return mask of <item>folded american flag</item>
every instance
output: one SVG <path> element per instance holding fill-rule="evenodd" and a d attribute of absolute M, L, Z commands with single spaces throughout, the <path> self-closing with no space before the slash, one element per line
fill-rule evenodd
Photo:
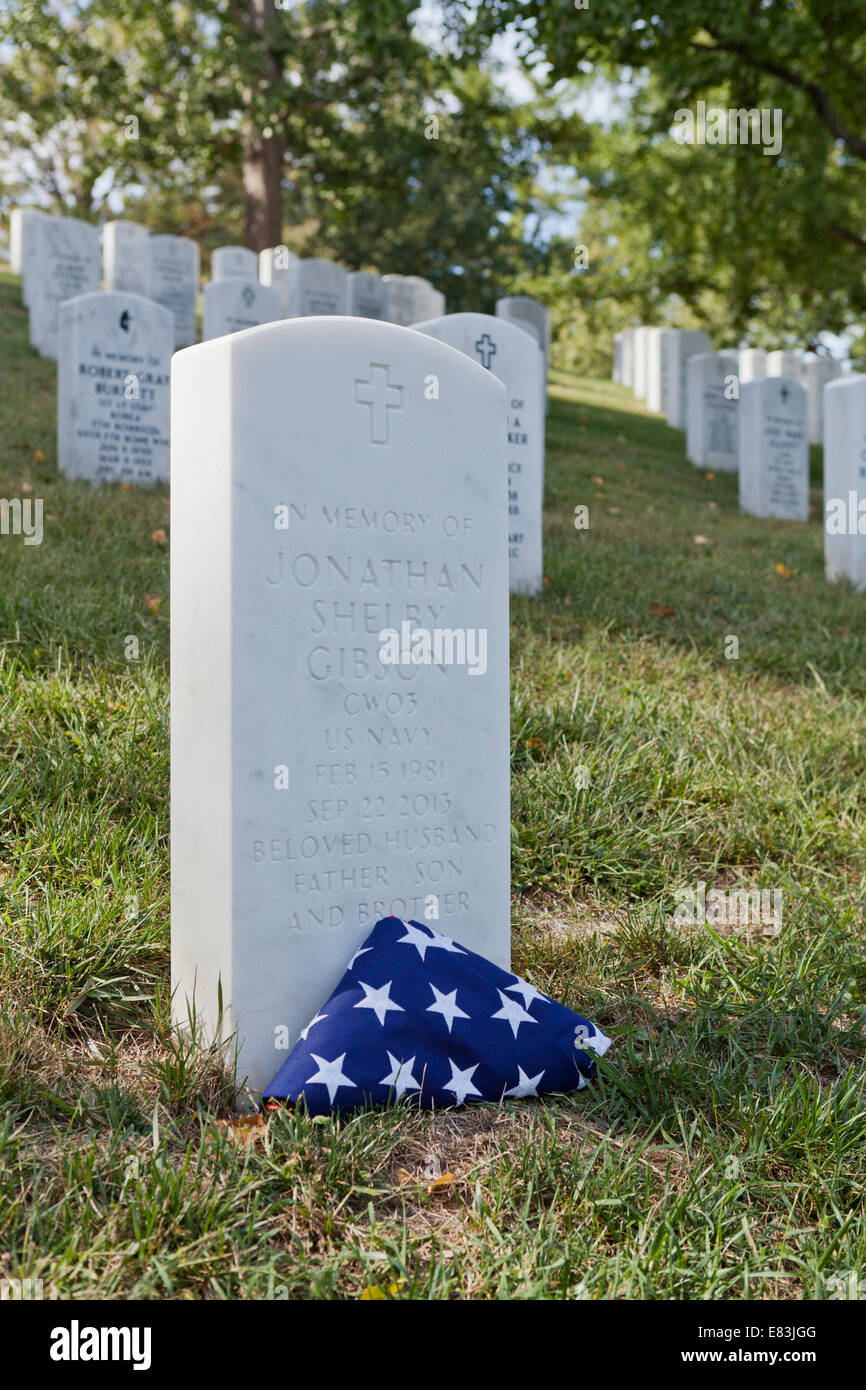
<path fill-rule="evenodd" d="M 604 1055 L 611 1042 L 592 1023 L 476 953 L 420 923 L 391 917 L 381 920 L 353 956 L 336 990 L 318 1011 L 264 1093 L 265 1100 L 303 1100 L 312 1115 L 404 1098 L 424 1108 L 443 1108 L 471 1101 L 531 1097 L 581 1088 L 595 1073 L 594 1056 Z"/>

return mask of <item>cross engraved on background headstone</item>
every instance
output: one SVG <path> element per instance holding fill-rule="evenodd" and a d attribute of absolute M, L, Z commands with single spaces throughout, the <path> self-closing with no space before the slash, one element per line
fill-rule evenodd
<path fill-rule="evenodd" d="M 490 369 L 491 361 L 497 350 L 495 344 L 486 331 L 482 336 L 475 344 L 476 351 L 481 359 L 483 365 L 486 369 Z"/>
<path fill-rule="evenodd" d="M 370 363 L 370 376 L 368 380 L 355 379 L 355 401 L 359 404 L 367 405 L 370 410 L 370 443 L 388 444 L 388 411 L 403 409 L 402 399 L 404 387 L 389 383 L 388 378 L 390 367 L 384 364 Z"/>
<path fill-rule="evenodd" d="M 781 391 L 781 396 L 782 400 L 786 402 L 788 398 L 789 392 L 787 386 L 783 384 Z"/>

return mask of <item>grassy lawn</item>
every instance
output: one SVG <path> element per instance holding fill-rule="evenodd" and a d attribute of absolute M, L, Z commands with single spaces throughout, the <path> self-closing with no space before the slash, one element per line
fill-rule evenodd
<path fill-rule="evenodd" d="M 47 1293 L 83 1298 L 828 1298 L 836 1280 L 866 1275 L 863 908 L 866 883 L 866 597 L 824 583 L 819 450 L 813 451 L 812 520 L 807 524 L 763 522 L 738 515 L 735 477 L 693 469 L 676 434 L 613 385 L 554 372 L 548 429 L 545 589 L 540 599 L 512 604 L 514 965 L 540 988 L 594 1019 L 615 1039 L 594 1086 L 559 1102 L 515 1102 L 437 1114 L 370 1112 L 338 1123 L 285 1113 L 243 1130 L 226 1125 L 231 1095 L 215 1058 L 174 1040 L 168 1022 L 169 884 L 167 492 L 91 488 L 56 478 L 55 367 L 30 350 L 16 280 L 0 275 L 0 496 L 44 498 L 44 544 L 0 535 L 0 1276 L 42 1278 Z M 678 890 L 698 883 L 781 892 L 782 922 L 682 923 L 674 918 Z M 574 528 L 577 505 L 589 506 L 589 529 Z"/>

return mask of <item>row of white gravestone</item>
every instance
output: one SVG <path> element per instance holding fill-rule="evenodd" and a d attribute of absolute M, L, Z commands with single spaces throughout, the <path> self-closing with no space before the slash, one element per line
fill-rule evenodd
<path fill-rule="evenodd" d="M 31 310 L 31 342 L 43 356 L 57 357 L 58 306 L 65 299 L 100 289 L 144 295 L 169 309 L 174 318 L 176 348 L 196 342 L 196 307 L 200 277 L 199 246 L 189 238 L 150 234 L 145 227 L 130 221 L 109 222 L 100 230 L 78 219 L 52 216 L 35 209 L 17 209 L 12 212 L 10 235 L 12 269 L 21 274 L 23 301 Z M 294 317 L 327 314 L 375 317 L 406 324 L 445 314 L 445 297 L 420 276 L 378 276 L 369 272 L 348 273 L 334 262 L 293 256 L 285 247 L 270 248 L 258 255 L 241 246 L 218 247 L 212 255 L 212 285 L 261 285 L 265 292 L 219 290 L 205 296 L 204 338 L 289 316 Z"/>
<path fill-rule="evenodd" d="M 641 328 L 620 333 L 614 349 L 614 376 L 623 384 L 635 381 L 635 352 L 643 353 L 647 366 L 641 376 L 648 404 L 653 394 L 649 379 L 656 369 L 654 342 L 662 341 L 663 398 L 668 401 L 668 422 L 677 424 L 673 380 L 677 353 L 685 367 L 686 453 L 694 464 L 738 471 L 740 507 L 745 511 L 760 517 L 807 521 L 809 508 L 809 443 L 824 443 L 824 540 L 826 577 L 832 581 L 845 577 L 859 590 L 866 590 L 866 374 L 844 374 L 839 361 L 780 350 L 741 349 L 738 354 L 702 351 L 701 334 Z"/>
<path fill-rule="evenodd" d="M 61 474 L 94 482 L 107 481 L 133 482 L 139 485 L 169 480 L 168 422 L 173 323 L 169 310 L 144 296 L 97 291 L 64 301 L 59 310 L 58 419 L 58 457 Z M 511 591 L 536 594 L 542 586 L 542 508 L 544 477 L 544 358 L 533 334 L 502 318 L 477 314 L 458 314 L 431 319 L 413 326 L 416 331 L 437 338 L 475 361 L 503 381 L 507 392 L 506 444 L 507 538 Z M 233 277 L 205 286 L 205 337 L 213 340 L 252 326 L 245 316 L 264 295 L 276 300 L 274 291 L 256 282 Z M 388 400 L 375 417 L 376 429 L 386 434 Z M 440 387 L 432 373 L 427 387 L 433 398 Z M 271 302 L 268 322 L 281 318 Z"/>

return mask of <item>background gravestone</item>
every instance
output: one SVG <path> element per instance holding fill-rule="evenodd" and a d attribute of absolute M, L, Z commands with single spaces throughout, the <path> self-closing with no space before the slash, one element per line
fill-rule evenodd
<path fill-rule="evenodd" d="M 415 324 L 414 328 L 454 347 L 495 374 L 505 384 L 507 405 L 507 473 L 502 479 L 508 493 L 508 533 L 509 579 L 511 592 L 537 594 L 543 583 L 542 516 L 544 468 L 544 433 L 541 352 L 531 335 L 507 320 L 487 315 L 466 313 Z"/>
<path fill-rule="evenodd" d="M 738 400 L 727 393 L 732 389 L 730 378 L 737 378 L 738 358 L 732 353 L 699 353 L 688 358 L 686 367 L 687 387 L 686 412 L 686 453 L 690 461 L 699 466 L 734 472 L 738 468 L 737 417 Z"/>
<path fill-rule="evenodd" d="M 622 330 L 622 361 L 621 384 L 631 389 L 633 388 L 634 356 L 634 329 L 630 327 Z"/>
<path fill-rule="evenodd" d="M 679 330 L 663 340 L 663 349 L 666 359 L 664 378 L 664 402 L 663 407 L 667 423 L 670 427 L 681 430 L 686 429 L 687 364 L 690 357 L 711 351 L 711 340 L 707 334 L 699 330 Z"/>
<path fill-rule="evenodd" d="M 647 385 L 647 335 L 649 331 L 646 326 L 641 325 L 634 328 L 633 359 L 633 390 L 636 398 L 643 401 L 646 397 Z"/>
<path fill-rule="evenodd" d="M 823 394 L 825 386 L 842 373 L 842 366 L 837 360 L 826 357 L 811 356 L 803 362 L 801 381 L 807 393 L 807 436 L 810 444 L 820 444 L 823 439 Z"/>
<path fill-rule="evenodd" d="M 209 282 L 203 288 L 203 331 L 202 336 L 204 341 L 280 319 L 282 315 L 280 301 L 276 292 L 258 282 L 239 278 L 228 278 Z"/>
<path fill-rule="evenodd" d="M 650 328 L 647 333 L 646 343 L 647 359 L 647 386 L 646 401 L 647 409 L 658 414 L 665 413 L 665 403 L 667 395 L 668 352 L 671 338 L 676 330 L 661 328 Z"/>
<path fill-rule="evenodd" d="M 148 484 L 169 479 L 169 383 L 174 331 L 171 313 L 150 299 L 125 293 L 97 292 L 66 300 L 60 307 L 58 382 L 58 467 L 65 476 L 97 482 L 114 481 Z"/>
<path fill-rule="evenodd" d="M 242 246 L 226 246 L 214 249 L 211 258 L 211 279 L 215 282 L 228 278 L 238 278 L 257 281 L 259 268 L 257 253 Z"/>
<path fill-rule="evenodd" d="M 33 224 L 33 250 L 30 254 L 28 269 L 28 290 L 30 301 L 30 343 L 44 356 L 56 359 L 58 351 L 59 306 L 66 299 L 100 289 L 100 246 L 98 229 L 78 219 L 63 217 L 38 218 Z"/>
<path fill-rule="evenodd" d="M 385 288 L 387 321 L 407 327 L 419 320 L 423 315 L 423 309 L 419 300 L 418 287 L 412 278 L 397 274 L 387 274 L 382 277 L 382 283 Z"/>
<path fill-rule="evenodd" d="M 769 374 L 767 370 L 767 354 L 764 350 L 747 348 L 739 350 L 738 363 L 739 376 L 741 384 Z"/>
<path fill-rule="evenodd" d="M 860 507 L 866 500 L 866 374 L 848 374 L 830 381 L 824 388 L 823 415 L 824 439 L 824 550 L 826 579 L 832 583 L 845 578 L 859 591 L 866 590 L 866 505 Z"/>
<path fill-rule="evenodd" d="M 379 917 L 415 918 L 508 966 L 510 934 L 509 692 L 505 469 L 505 390 L 492 373 L 420 333 L 365 319 L 282 321 L 176 355 L 172 378 L 171 689 L 172 972 L 176 1017 L 183 1024 L 192 995 L 205 1028 L 215 1031 L 219 986 L 225 1003 L 224 1037 L 236 1029 L 242 1042 L 238 1074 L 259 1090 L 272 1076 Z M 487 671 L 473 678 L 464 665 L 382 665 L 380 631 L 417 627 L 487 631 Z"/>
<path fill-rule="evenodd" d="M 10 215 L 10 269 L 22 277 L 22 301 L 27 307 L 29 303 L 27 285 L 27 252 L 28 244 L 32 239 L 32 228 L 36 219 L 48 216 L 40 210 L 33 208 L 15 208 Z"/>
<path fill-rule="evenodd" d="M 802 358 L 796 352 L 777 350 L 766 353 L 766 376 L 786 376 L 797 382 L 801 381 L 803 366 Z"/>
<path fill-rule="evenodd" d="M 190 239 L 168 235 L 152 235 L 149 239 L 150 269 L 150 291 L 152 298 L 172 312 L 175 326 L 175 347 L 185 346 L 196 342 L 196 305 L 199 285 L 200 255 L 198 244 Z"/>
<path fill-rule="evenodd" d="M 150 260 L 148 247 L 149 229 L 134 222 L 118 220 L 106 223 L 102 230 L 103 287 L 107 291 L 118 291 L 148 296 Z"/>
<path fill-rule="evenodd" d="M 348 313 L 353 316 L 383 320 L 387 319 L 387 290 L 379 276 L 373 273 L 360 271 L 348 274 L 347 279 Z"/>
<path fill-rule="evenodd" d="M 550 312 L 542 302 L 529 295 L 504 296 L 496 302 L 496 316 L 516 323 L 534 336 L 541 350 L 543 366 L 542 391 L 544 413 L 548 409 L 547 390 L 551 337 L 551 319 Z"/>
<path fill-rule="evenodd" d="M 347 314 L 347 290 L 345 269 L 333 262 L 316 258 L 299 258 L 292 262 L 289 273 L 289 317 L 296 317 Z"/>
<path fill-rule="evenodd" d="M 623 348 L 623 334 L 621 330 L 614 334 L 613 345 L 612 380 L 617 384 L 621 384 L 623 366 L 622 362 Z"/>
<path fill-rule="evenodd" d="M 787 377 L 767 376 L 745 384 L 741 389 L 739 405 L 739 496 L 741 509 L 757 517 L 807 521 L 808 517 L 809 485 L 808 444 L 806 430 L 806 393 L 796 380 Z"/>
<path fill-rule="evenodd" d="M 280 317 L 287 317 L 289 312 L 289 292 L 290 266 L 296 257 L 283 245 L 260 251 L 258 261 L 258 273 L 260 282 L 277 293 L 281 308 Z"/>

